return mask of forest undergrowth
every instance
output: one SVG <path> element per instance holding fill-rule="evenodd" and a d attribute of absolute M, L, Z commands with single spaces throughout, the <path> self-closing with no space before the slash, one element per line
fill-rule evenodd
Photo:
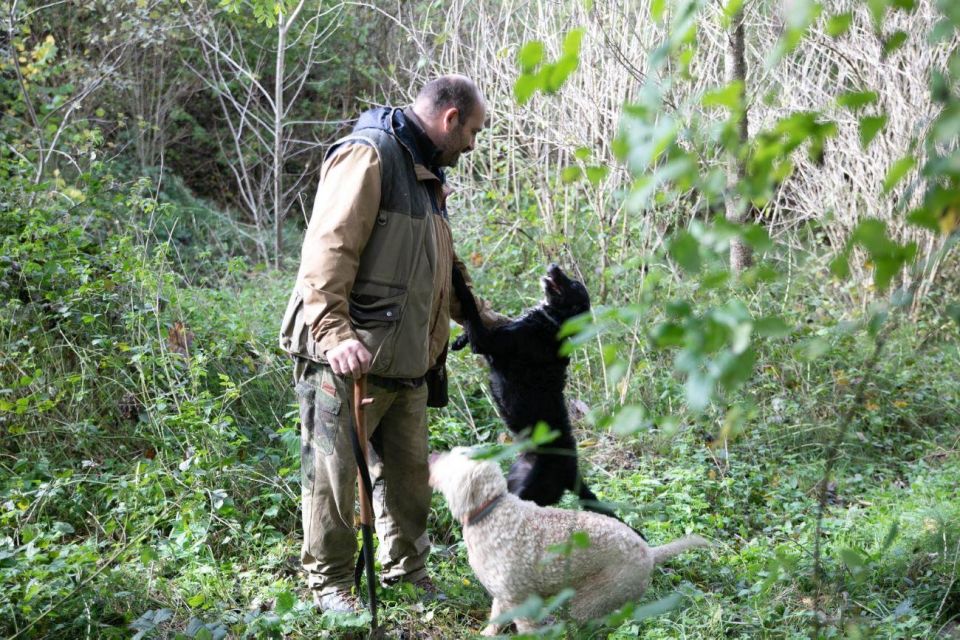
<path fill-rule="evenodd" d="M 679 0 L 626 3 L 310 3 L 168 0 L 5 5 L 0 53 L 0 553 L 0 638 L 362 638 L 370 619 L 316 612 L 299 568 L 300 434 L 290 364 L 276 344 L 323 150 L 368 104 L 403 103 L 429 75 L 459 69 L 476 77 L 490 99 L 490 127 L 452 176 L 451 226 L 480 294 L 510 316 L 538 302 L 540 276 L 553 261 L 586 282 L 593 311 L 562 328 L 571 362 L 567 392 L 588 484 L 655 545 L 692 532 L 714 543 L 659 567 L 643 600 L 580 628 L 567 619 L 562 599 L 530 600 L 522 607 L 549 638 L 960 638 L 960 257 L 960 5 L 949 0 L 798 0 L 781 4 Z M 436 495 L 429 522 L 431 574 L 448 599 L 427 603 L 408 585 L 381 589 L 382 619 L 393 638 L 473 638 L 486 622 L 491 602 L 468 565 L 460 527 Z M 429 413 L 431 449 L 483 443 L 511 457 L 479 357 L 461 351 L 449 357 L 451 405 Z"/>
<path fill-rule="evenodd" d="M 299 431 L 288 363 L 274 345 L 291 273 L 254 268 L 228 249 L 219 254 L 202 230 L 216 212 L 180 195 L 162 196 L 148 182 L 103 175 L 92 179 L 83 201 L 65 212 L 40 194 L 31 208 L 4 215 L 5 302 L 3 306 L 0 487 L 0 634 L 11 637 L 341 637 L 362 631 L 366 618 L 344 619 L 312 611 L 298 567 Z M 671 303 L 697 285 L 664 276 L 654 288 L 643 286 L 671 269 L 665 262 L 622 274 L 623 305 L 645 290 L 647 310 L 624 335 L 592 338 L 574 351 L 568 395 L 577 414 L 584 469 L 602 499 L 616 503 L 653 543 L 694 532 L 713 540 L 714 548 L 680 557 L 657 572 L 644 602 L 658 602 L 667 613 L 632 608 L 592 631 L 565 628 L 562 618 L 543 634 L 558 637 L 807 637 L 816 623 L 824 637 L 951 637 L 960 609 L 960 506 L 955 495 L 960 476 L 959 365 L 954 322 L 931 305 L 892 321 L 883 356 L 873 370 L 865 370 L 873 342 L 858 317 L 857 292 L 828 277 L 824 258 L 812 254 L 778 278 L 751 286 L 730 283 L 698 295 L 742 301 L 756 319 L 777 311 L 789 326 L 780 340 L 762 344 L 750 383 L 736 391 L 746 410 L 734 420 L 716 407 L 690 414 L 677 400 L 685 392 L 667 354 L 654 348 L 648 329 L 671 312 Z M 382 590 L 385 622 L 404 637 L 469 638 L 482 626 L 490 602 L 468 567 L 459 529 L 437 496 L 430 522 L 432 575 L 450 599 L 426 605 L 402 586 Z M 482 359 L 462 353 L 451 357 L 451 407 L 430 413 L 431 447 L 497 442 L 503 431 L 487 393 Z M 493 255 L 474 273 L 479 290 L 506 314 L 536 303 L 542 259 L 524 260 L 522 252 Z M 848 434 L 843 438 L 824 518 L 823 582 L 815 581 L 812 553 L 824 452 L 863 381 L 863 394 Z M 498 229 L 467 224 L 458 243 L 464 255 L 486 253 Z M 631 352 L 629 373 L 612 384 L 602 364 L 607 340 Z M 190 220 L 197 222 L 178 243 L 164 219 Z M 626 403 L 642 404 L 652 419 L 624 417 L 615 410 Z M 118 224 L 117 209 L 135 212 Z"/>

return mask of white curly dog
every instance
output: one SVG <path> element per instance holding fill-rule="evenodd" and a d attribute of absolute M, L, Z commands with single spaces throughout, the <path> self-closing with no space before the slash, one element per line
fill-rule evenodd
<path fill-rule="evenodd" d="M 574 620 L 582 622 L 602 616 L 630 601 L 638 599 L 649 585 L 653 567 L 690 548 L 709 545 L 707 541 L 697 536 L 688 536 L 659 547 L 651 547 L 634 531 L 620 521 L 597 513 L 542 507 L 508 493 L 507 484 L 499 467 L 492 462 L 472 459 L 468 448 L 458 447 L 450 452 L 431 455 L 430 485 L 444 495 L 452 515 L 461 522 L 470 564 L 479 580 L 493 598 L 490 620 L 482 635 L 496 635 L 501 628 L 492 621 L 505 612 L 520 605 L 532 594 L 547 598 L 570 586 L 577 591 L 570 602 L 569 613 Z M 569 556 L 549 551 L 550 546 L 568 544 L 572 532 L 584 531 L 590 541 L 586 548 L 574 547 Z M 531 620 L 515 620 L 519 632 L 534 630 Z"/>

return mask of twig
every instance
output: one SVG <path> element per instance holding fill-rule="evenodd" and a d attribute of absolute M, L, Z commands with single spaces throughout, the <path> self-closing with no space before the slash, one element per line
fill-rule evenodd
<path fill-rule="evenodd" d="M 874 350 L 866 364 L 865 370 L 857 386 L 854 398 L 841 420 L 840 426 L 836 436 L 827 450 L 823 476 L 819 484 L 817 512 L 813 559 L 814 563 L 814 579 L 817 584 L 818 594 L 822 592 L 823 572 L 821 557 L 821 542 L 823 531 L 823 521 L 827 504 L 829 497 L 828 486 L 834 467 L 839 455 L 840 448 L 848 433 L 855 414 L 864 401 L 866 385 L 879 359 L 885 344 L 885 337 L 878 332 L 874 345 Z M 821 623 L 818 617 L 814 615 L 813 620 L 816 630 L 820 629 Z"/>

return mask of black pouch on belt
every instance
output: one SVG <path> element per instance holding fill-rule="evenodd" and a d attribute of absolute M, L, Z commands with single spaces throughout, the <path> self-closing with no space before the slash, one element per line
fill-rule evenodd
<path fill-rule="evenodd" d="M 426 372 L 425 381 L 428 391 L 427 406 L 433 408 L 442 408 L 447 406 L 449 401 L 448 390 L 448 381 L 445 363 L 448 351 L 448 346 L 445 346 L 436 363 Z"/>

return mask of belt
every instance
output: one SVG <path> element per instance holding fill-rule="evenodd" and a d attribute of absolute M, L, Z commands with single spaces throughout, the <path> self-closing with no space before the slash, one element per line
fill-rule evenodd
<path fill-rule="evenodd" d="M 395 391 L 406 388 L 411 389 L 418 388 L 424 384 L 425 380 L 425 376 L 413 378 L 388 378 L 371 374 L 367 374 L 366 379 L 371 383 L 388 391 Z"/>

